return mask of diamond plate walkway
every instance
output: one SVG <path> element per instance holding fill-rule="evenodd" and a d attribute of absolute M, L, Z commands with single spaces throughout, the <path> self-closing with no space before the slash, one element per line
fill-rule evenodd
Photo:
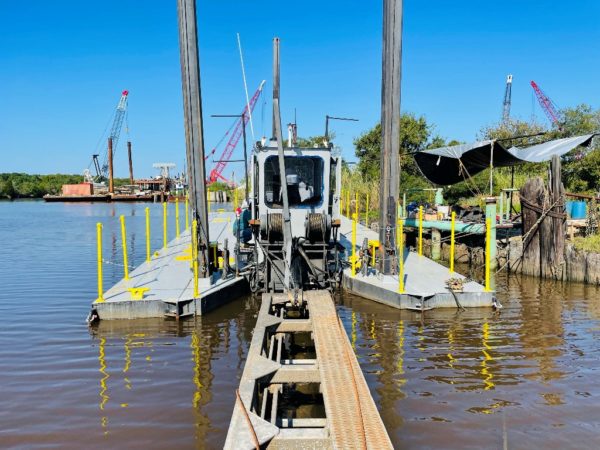
<path fill-rule="evenodd" d="M 393 448 L 384 426 L 341 322 L 337 315 L 331 296 L 327 291 L 312 291 L 305 294 L 313 326 L 314 339 L 321 378 L 321 384 L 333 447 L 348 449 L 378 449 Z"/>

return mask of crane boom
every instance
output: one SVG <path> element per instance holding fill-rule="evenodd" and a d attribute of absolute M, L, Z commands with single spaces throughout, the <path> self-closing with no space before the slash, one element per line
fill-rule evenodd
<path fill-rule="evenodd" d="M 561 116 L 556 106 L 552 100 L 542 91 L 536 83 L 532 79 L 531 84 L 534 91 L 538 101 L 544 112 L 552 124 L 556 125 L 559 130 L 561 129 Z"/>
<path fill-rule="evenodd" d="M 503 106 L 502 123 L 507 124 L 510 119 L 511 100 L 512 92 L 512 81 L 513 77 L 510 73 L 507 77 L 506 84 Z"/>
<path fill-rule="evenodd" d="M 263 80 L 250 100 L 249 105 L 246 105 L 235 125 L 235 127 L 221 155 L 214 168 L 211 170 L 208 181 L 212 183 L 220 179 L 226 180 L 225 179 L 222 174 L 231 156 L 241 137 L 243 129 L 243 126 L 249 122 L 249 114 L 253 111 L 259 97 L 264 87 L 265 81 Z M 246 173 L 247 168 L 243 171 Z"/>
<path fill-rule="evenodd" d="M 113 146 L 113 158 L 116 151 L 119 138 L 121 131 L 123 121 L 125 116 L 127 105 L 128 95 L 129 91 L 123 90 L 119 102 L 117 106 L 114 118 L 109 137 L 112 138 Z M 108 173 L 108 152 L 107 152 L 104 159 L 102 167 L 102 174 L 105 178 Z"/>

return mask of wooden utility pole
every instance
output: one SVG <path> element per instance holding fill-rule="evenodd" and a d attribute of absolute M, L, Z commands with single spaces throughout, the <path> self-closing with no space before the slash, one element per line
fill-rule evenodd
<path fill-rule="evenodd" d="M 399 192 L 400 168 L 399 160 L 400 144 L 399 133 L 400 129 L 401 69 L 402 43 L 402 18 L 403 4 L 402 0 L 384 0 L 383 34 L 381 119 L 382 139 L 380 174 L 380 201 L 379 228 L 380 252 L 379 270 L 385 274 L 394 273 L 396 249 L 395 241 L 397 216 L 397 203 Z"/>
<path fill-rule="evenodd" d="M 205 178 L 203 127 L 200 74 L 197 31 L 196 4 L 195 0 L 178 0 L 178 14 L 180 51 L 186 146 L 186 157 L 188 169 L 189 193 L 192 216 L 198 223 L 197 241 L 199 274 L 202 279 L 210 276 L 208 253 L 209 234 L 206 191 Z"/>
<path fill-rule="evenodd" d="M 109 180 L 109 193 L 112 194 L 114 193 L 114 184 L 113 161 L 113 145 L 112 138 L 108 138 L 108 158 Z"/>
<path fill-rule="evenodd" d="M 134 183 L 133 167 L 132 160 L 132 156 L 131 141 L 128 141 L 127 144 L 128 154 L 129 168 L 130 184 L 133 185 Z"/>

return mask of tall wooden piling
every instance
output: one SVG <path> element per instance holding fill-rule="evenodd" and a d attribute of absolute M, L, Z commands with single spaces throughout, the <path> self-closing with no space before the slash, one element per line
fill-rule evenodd
<path fill-rule="evenodd" d="M 113 143 L 112 138 L 108 137 L 108 159 L 109 181 L 109 192 L 110 194 L 114 193 L 114 189 L 113 156 Z"/>
<path fill-rule="evenodd" d="M 199 277 L 205 278 L 209 276 L 209 265 L 208 250 L 209 234 L 205 178 L 204 150 L 200 70 L 198 52 L 196 5 L 196 0 L 178 0 L 179 41 L 180 45 L 180 57 L 181 67 L 187 161 L 192 218 L 198 222 L 197 251 L 197 257 L 200 269 Z"/>
<path fill-rule="evenodd" d="M 134 183 L 133 167 L 132 158 L 132 152 L 131 141 L 128 141 L 127 144 L 128 154 L 129 172 L 130 184 L 133 185 Z"/>
<path fill-rule="evenodd" d="M 402 20 L 403 4 L 402 0 L 384 0 L 382 74 L 381 122 L 382 134 L 382 141 L 380 173 L 380 205 L 379 224 L 380 258 L 379 270 L 385 274 L 391 274 L 394 269 L 393 257 L 396 251 L 395 238 L 395 232 L 397 215 L 396 208 L 399 192 L 400 168 L 399 160 L 400 144 L 399 132 L 400 116 L 400 97 L 402 42 Z"/>
<path fill-rule="evenodd" d="M 561 178 L 561 166 L 559 156 L 552 158 L 549 185 L 545 186 L 541 178 L 536 178 L 528 181 L 520 191 L 523 221 L 523 242 L 522 273 L 534 276 L 558 279 L 563 279 L 564 273 L 565 231 L 566 219 L 564 199 L 564 189 Z"/>

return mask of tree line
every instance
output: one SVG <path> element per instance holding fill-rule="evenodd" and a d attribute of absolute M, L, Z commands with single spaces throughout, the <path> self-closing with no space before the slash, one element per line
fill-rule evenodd
<path fill-rule="evenodd" d="M 61 193 L 62 184 L 76 184 L 82 182 L 82 176 L 73 174 L 57 174 L 41 175 L 21 173 L 0 173 L 0 199 L 40 198 L 47 194 L 56 195 Z M 116 178 L 115 185 L 121 185 L 129 183 L 129 178 Z"/>

